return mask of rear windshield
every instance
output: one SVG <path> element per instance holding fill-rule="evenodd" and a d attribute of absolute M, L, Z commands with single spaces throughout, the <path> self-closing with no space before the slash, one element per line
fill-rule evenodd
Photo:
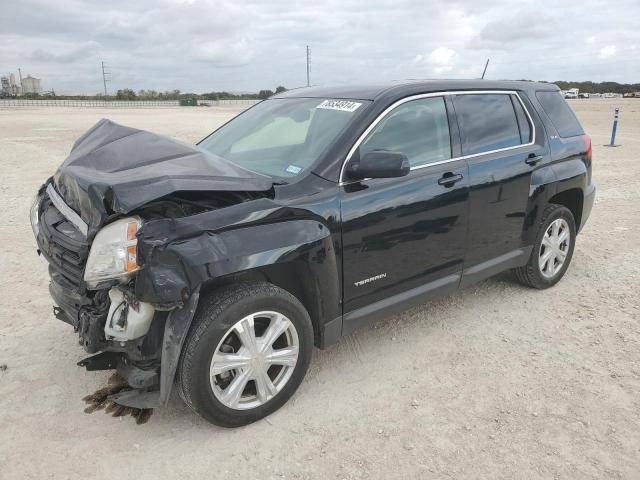
<path fill-rule="evenodd" d="M 556 91 L 540 91 L 535 94 L 540 103 L 561 137 L 570 137 L 584 134 L 584 132 L 574 113 L 564 99 L 561 93 Z"/>

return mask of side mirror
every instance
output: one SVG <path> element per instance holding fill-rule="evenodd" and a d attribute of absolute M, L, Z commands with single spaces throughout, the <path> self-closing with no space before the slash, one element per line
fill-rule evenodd
<path fill-rule="evenodd" d="M 383 150 L 374 150 L 368 152 L 358 160 L 352 160 L 349 164 L 347 170 L 347 174 L 350 179 L 381 178 L 386 178 L 401 177 L 407 175 L 410 170 L 409 160 L 405 154 L 398 152 L 394 152 Z"/>

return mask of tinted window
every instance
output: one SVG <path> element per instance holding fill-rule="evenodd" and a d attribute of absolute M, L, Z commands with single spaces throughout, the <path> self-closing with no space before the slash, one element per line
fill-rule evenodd
<path fill-rule="evenodd" d="M 573 112 L 560 93 L 561 92 L 537 92 L 536 95 L 545 112 L 549 117 L 561 137 L 569 137 L 583 134 L 584 132 Z"/>
<path fill-rule="evenodd" d="M 458 95 L 454 97 L 455 108 L 463 138 L 463 154 L 468 155 L 520 145 L 521 144 L 520 133 L 514 109 L 509 94 L 474 94 L 472 95 Z"/>
<path fill-rule="evenodd" d="M 514 108 L 516 112 L 520 134 L 521 143 L 525 144 L 529 143 L 533 140 L 531 137 L 532 129 L 528 118 L 521 103 L 515 95 L 512 95 L 511 97 Z"/>
<path fill-rule="evenodd" d="M 408 158 L 412 167 L 419 166 L 451 158 L 451 150 L 449 128 L 445 104 L 443 97 L 430 97 L 407 102 L 399 106 L 384 118 L 365 139 L 359 147 L 360 155 L 373 150 L 386 150 L 404 153 Z"/>

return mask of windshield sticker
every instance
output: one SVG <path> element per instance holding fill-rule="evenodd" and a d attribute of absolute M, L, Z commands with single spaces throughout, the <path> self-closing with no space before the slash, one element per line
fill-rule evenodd
<path fill-rule="evenodd" d="M 322 109 L 326 109 L 343 111 L 348 112 L 353 112 L 363 104 L 361 103 L 345 100 L 325 100 L 315 108 Z"/>
<path fill-rule="evenodd" d="M 286 168 L 286 172 L 296 175 L 302 171 L 302 168 L 294 165 L 290 165 Z"/>

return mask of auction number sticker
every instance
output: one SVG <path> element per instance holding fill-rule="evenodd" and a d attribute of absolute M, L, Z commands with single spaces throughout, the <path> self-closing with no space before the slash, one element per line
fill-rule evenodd
<path fill-rule="evenodd" d="M 302 171 L 302 167 L 300 167 L 293 165 L 289 165 L 286 169 L 285 171 L 292 174 L 296 175 Z"/>
<path fill-rule="evenodd" d="M 361 103 L 345 100 L 335 100 L 337 99 L 330 100 L 328 99 L 319 104 L 316 108 L 321 109 L 326 109 L 343 111 L 348 112 L 353 112 L 363 104 Z"/>

